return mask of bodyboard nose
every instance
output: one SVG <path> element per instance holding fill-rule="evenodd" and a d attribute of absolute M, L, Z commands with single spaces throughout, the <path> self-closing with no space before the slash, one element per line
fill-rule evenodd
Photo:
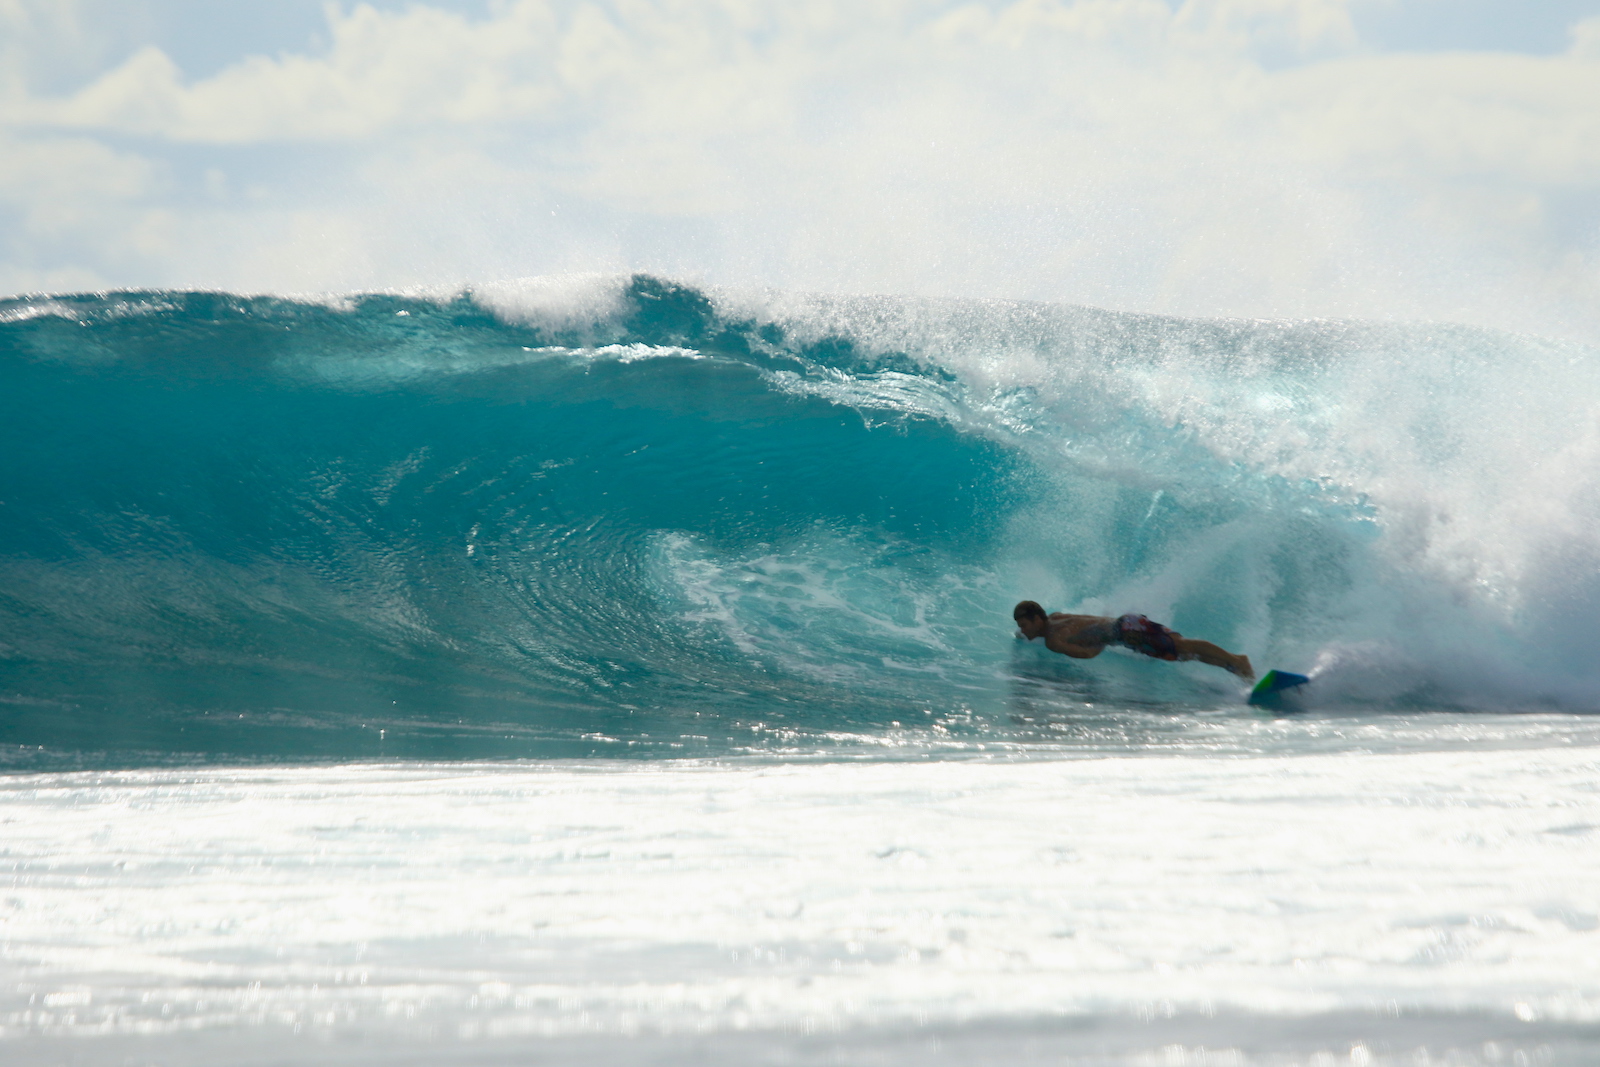
<path fill-rule="evenodd" d="M 1307 676 L 1280 670 L 1270 670 L 1256 683 L 1247 700 L 1247 705 L 1276 710 L 1284 708 L 1286 698 L 1300 695 L 1295 690 L 1312 680 Z"/>

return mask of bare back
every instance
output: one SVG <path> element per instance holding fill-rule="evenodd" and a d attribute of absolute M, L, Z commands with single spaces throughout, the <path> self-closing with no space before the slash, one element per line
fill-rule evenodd
<path fill-rule="evenodd" d="M 1073 658 L 1092 658 L 1100 654 L 1106 646 L 1116 640 L 1116 621 L 1110 617 L 1054 613 L 1049 616 L 1045 638 L 1046 648 Z"/>

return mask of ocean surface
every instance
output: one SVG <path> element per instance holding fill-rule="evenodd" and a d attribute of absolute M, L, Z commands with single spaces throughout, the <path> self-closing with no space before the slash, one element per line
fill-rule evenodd
<path fill-rule="evenodd" d="M 463 290 L 296 298 L 204 292 L 129 292 L 0 300 L 0 1062 L 23 1064 L 1085 1064 L 1150 1065 L 1591 1064 L 1600 1062 L 1600 715 L 1600 351 L 1572 342 L 1436 324 L 1188 320 L 1057 305 L 732 291 L 637 274 L 530 279 Z M 1075 662 L 1015 638 L 1009 610 L 1022 597 L 1062 610 L 1148 616 L 1314 681 L 1288 713 L 1256 713 L 1225 671 L 1111 652 Z"/>

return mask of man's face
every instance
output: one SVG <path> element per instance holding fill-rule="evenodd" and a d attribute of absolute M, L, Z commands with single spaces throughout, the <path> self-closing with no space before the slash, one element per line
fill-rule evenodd
<path fill-rule="evenodd" d="M 1038 616 L 1023 615 L 1014 617 L 1015 623 L 1019 630 L 1025 637 L 1031 639 L 1041 636 L 1046 630 L 1047 621 L 1044 617 Z"/>

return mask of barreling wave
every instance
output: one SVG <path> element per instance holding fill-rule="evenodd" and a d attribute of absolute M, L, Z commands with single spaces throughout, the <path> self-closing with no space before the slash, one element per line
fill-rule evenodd
<path fill-rule="evenodd" d="M 643 275 L 536 280 L 451 294 L 371 294 L 319 302 L 211 293 L 147 292 L 0 301 L 0 742 L 32 749 L 258 756 L 664 754 L 845 736 L 985 735 L 1109 702 L 1216 708 L 1238 698 L 1227 675 L 1111 654 L 1085 667 L 1015 646 L 1006 613 L 1024 595 L 1058 608 L 1145 612 L 1271 665 L 1316 670 L 1324 705 L 1590 708 L 1600 688 L 1587 638 L 1599 615 L 1600 363 L 1582 346 L 1440 326 L 1190 321 L 1039 304 L 830 297 L 701 289 Z"/>

